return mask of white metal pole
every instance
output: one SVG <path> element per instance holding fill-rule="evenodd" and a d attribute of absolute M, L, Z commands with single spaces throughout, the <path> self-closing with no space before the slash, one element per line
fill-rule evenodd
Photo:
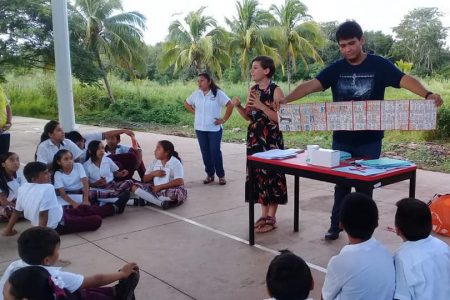
<path fill-rule="evenodd" d="M 73 99 L 71 65 L 70 54 L 68 22 L 67 5 L 67 0 L 52 0 L 52 17 L 55 57 L 56 77 L 56 81 L 58 104 L 59 121 L 66 132 L 75 129 L 75 120 Z"/>

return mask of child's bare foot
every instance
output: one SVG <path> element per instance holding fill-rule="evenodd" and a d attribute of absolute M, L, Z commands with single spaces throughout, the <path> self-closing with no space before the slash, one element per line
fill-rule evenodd
<path fill-rule="evenodd" d="M 6 237 L 13 236 L 16 234 L 17 234 L 17 230 L 13 229 L 9 230 L 10 229 L 5 229 L 4 231 L 3 229 L 2 235 Z"/>

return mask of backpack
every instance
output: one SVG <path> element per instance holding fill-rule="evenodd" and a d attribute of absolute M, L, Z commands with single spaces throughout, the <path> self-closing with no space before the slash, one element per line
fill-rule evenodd
<path fill-rule="evenodd" d="M 450 194 L 441 195 L 437 193 L 433 198 L 428 204 L 431 212 L 432 218 L 432 230 L 437 233 L 447 236 L 450 236 Z"/>

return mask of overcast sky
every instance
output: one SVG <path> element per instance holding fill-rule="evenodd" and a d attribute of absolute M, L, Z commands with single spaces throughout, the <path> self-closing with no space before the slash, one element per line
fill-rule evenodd
<path fill-rule="evenodd" d="M 350 19 L 355 19 L 363 28 L 363 30 L 380 30 L 388 34 L 392 34 L 392 28 L 399 24 L 404 15 L 414 8 L 421 7 L 437 7 L 444 15 L 442 19 L 443 25 L 450 28 L 450 0 L 338 0 L 303 0 L 302 2 L 307 5 L 310 14 L 316 22 L 322 22 L 336 20 L 340 22 Z M 173 20 L 183 18 L 188 12 L 196 10 L 202 6 L 207 6 L 206 14 L 214 17 L 221 25 L 225 26 L 224 17 L 230 18 L 236 14 L 235 1 L 225 0 L 168 0 L 156 1 L 134 0 L 122 0 L 125 11 L 137 10 L 146 16 L 147 20 L 147 30 L 145 33 L 145 41 L 151 45 L 164 40 L 168 33 L 168 27 Z M 281 5 L 285 0 L 259 0 L 261 8 L 267 9 L 272 4 Z M 450 45 L 450 37 L 447 37 L 447 44 Z"/>

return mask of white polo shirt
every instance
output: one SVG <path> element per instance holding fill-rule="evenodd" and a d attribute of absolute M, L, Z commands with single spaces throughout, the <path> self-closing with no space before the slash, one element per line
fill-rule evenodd
<path fill-rule="evenodd" d="M 217 90 L 217 94 L 215 97 L 211 89 L 205 96 L 203 92 L 199 89 L 192 94 L 186 101 L 187 103 L 195 108 L 195 119 L 194 126 L 195 130 L 204 131 L 209 131 L 214 132 L 218 131 L 222 128 L 221 125 L 214 125 L 215 118 L 221 118 L 222 107 L 226 106 L 230 99 L 221 89 Z"/>
<path fill-rule="evenodd" d="M 48 218 L 47 227 L 55 229 L 60 222 L 63 216 L 63 210 L 57 199 L 54 186 L 50 184 L 25 183 L 18 189 L 18 196 L 15 209 L 18 211 L 23 211 L 24 217 L 30 221 L 33 226 L 39 226 L 39 212 L 48 210 Z"/>
<path fill-rule="evenodd" d="M 184 175 L 184 171 L 182 163 L 176 158 L 172 156 L 165 166 L 163 166 L 161 160 L 154 160 L 148 167 L 146 171 L 146 175 L 154 171 L 159 170 L 164 170 L 166 174 L 164 177 L 154 177 L 153 182 L 155 185 L 159 185 L 167 183 L 175 179 L 183 179 Z"/>
<path fill-rule="evenodd" d="M 328 264 L 322 294 L 324 300 L 329 300 L 333 299 L 342 300 L 392 300 L 395 288 L 395 270 L 392 256 L 387 249 L 373 237 L 367 241 L 359 244 L 348 245 L 344 246 L 338 255 L 331 258 Z"/>
<path fill-rule="evenodd" d="M 396 288 L 394 298 L 399 300 L 410 299 L 415 299 L 419 300 L 423 299 L 444 300 L 450 299 L 450 249 L 448 245 L 442 241 L 430 235 L 430 236 L 424 239 L 416 241 L 405 241 L 395 254 L 394 259 L 396 271 Z"/>
<path fill-rule="evenodd" d="M 72 191 L 79 190 L 83 188 L 83 183 L 82 185 L 81 179 L 87 177 L 84 168 L 82 164 L 78 163 L 74 163 L 72 171 L 68 175 L 62 171 L 56 171 L 54 175 L 54 185 L 55 189 L 63 188 L 67 191 Z"/>
<path fill-rule="evenodd" d="M 44 268 L 49 272 L 52 277 L 56 277 L 58 280 L 58 286 L 67 290 L 72 293 L 78 290 L 81 286 L 84 280 L 84 276 L 78 274 L 67 272 L 61 271 L 61 268 L 57 267 L 47 266 L 40 265 Z M 9 265 L 3 274 L 0 281 L 0 290 L 3 291 L 4 285 L 9 278 L 12 273 L 19 269 L 29 266 L 31 266 L 21 260 L 16 260 Z M 0 293 L 0 300 L 3 300 L 3 293 Z"/>
<path fill-rule="evenodd" d="M 72 153 L 74 160 L 79 158 L 83 152 L 77 145 L 70 140 L 65 138 L 58 148 L 49 138 L 43 142 L 39 144 L 36 152 L 37 158 L 36 160 L 43 163 L 48 164 L 52 163 L 54 156 L 59 150 L 63 149 L 67 149 Z"/>
<path fill-rule="evenodd" d="M 97 181 L 102 177 L 104 177 L 107 183 L 113 182 L 114 178 L 114 174 L 112 174 L 120 169 L 108 156 L 103 156 L 102 160 L 98 168 L 90 159 L 83 164 L 86 174 L 90 183 L 93 183 Z"/>
<path fill-rule="evenodd" d="M 12 201 L 16 199 L 17 199 L 18 191 L 19 187 L 23 184 L 27 182 L 21 171 L 17 171 L 16 173 L 16 177 L 12 180 L 7 182 L 7 184 L 9 188 L 9 194 L 7 198 L 8 201 Z M 6 191 L 2 191 L 0 188 L 0 192 L 4 192 Z"/>

